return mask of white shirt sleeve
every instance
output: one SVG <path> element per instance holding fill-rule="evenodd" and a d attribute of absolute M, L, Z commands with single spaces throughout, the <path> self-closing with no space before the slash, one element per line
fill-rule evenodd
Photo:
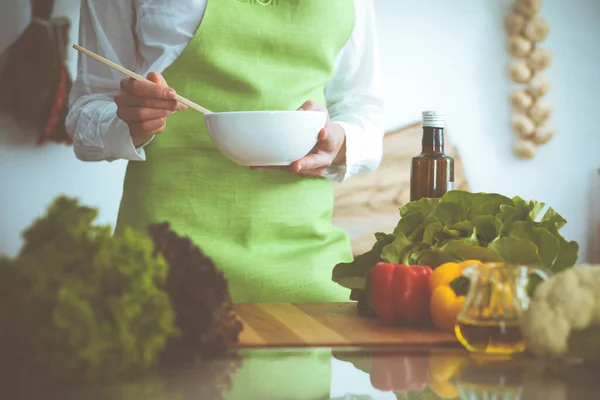
<path fill-rule="evenodd" d="M 133 145 L 127 125 L 116 117 L 116 105 L 113 100 L 114 96 L 119 90 L 119 83 L 123 76 L 116 71 L 84 55 L 78 55 L 78 71 L 70 95 L 70 106 L 66 121 L 67 132 L 73 139 L 74 151 L 78 159 L 86 161 L 98 161 L 105 160 L 112 161 L 116 159 L 144 160 L 143 149 L 137 150 Z M 80 14 L 79 41 L 80 45 L 127 68 L 133 68 L 136 62 L 136 47 L 132 27 L 134 12 L 131 0 L 121 1 L 104 1 L 82 0 Z"/>
<path fill-rule="evenodd" d="M 340 182 L 362 172 L 372 172 L 378 168 L 382 158 L 382 152 L 384 131 L 383 122 L 383 96 L 373 0 L 355 0 L 355 26 L 351 37 L 338 56 L 334 78 L 328 86 L 326 91 L 327 105 L 332 121 L 342 126 L 346 135 L 346 165 L 330 167 L 326 172 L 326 178 Z"/>
<path fill-rule="evenodd" d="M 116 0 L 104 1 L 82 0 L 81 8 L 79 40 L 80 45 L 144 76 L 153 71 L 161 73 L 172 64 L 192 38 L 202 20 L 206 7 L 206 0 Z M 373 0 L 355 0 L 355 27 L 351 37 L 337 57 L 334 77 L 326 89 L 327 104 L 332 120 L 344 128 L 346 136 L 346 165 L 329 168 L 325 178 L 342 181 L 357 173 L 371 171 L 378 167 L 382 151 L 382 98 L 378 55 L 376 45 Z M 95 161 L 123 159 L 133 161 L 145 161 L 143 146 L 135 149 L 127 125 L 116 116 L 117 107 L 113 100 L 118 91 L 122 74 L 84 55 L 79 55 L 77 76 L 70 94 L 70 106 L 66 122 L 68 132 L 73 139 L 75 155 L 82 161 Z"/>
<path fill-rule="evenodd" d="M 144 0 L 114 0 L 106 1 L 82 0 L 80 18 L 79 45 L 144 76 L 153 71 L 161 73 L 175 60 L 189 42 L 199 25 L 205 10 L 206 0 L 192 0 L 194 7 L 188 2 L 173 0 L 150 1 Z M 116 116 L 117 107 L 113 98 L 119 91 L 122 74 L 86 56 L 78 55 L 78 72 L 70 94 L 70 106 L 66 121 L 67 130 L 74 143 L 74 151 L 78 159 L 85 161 L 113 161 L 119 159 L 134 161 L 145 161 L 144 147 L 135 148 L 127 125 Z M 177 17 L 178 29 L 167 28 L 164 23 L 165 9 Z M 142 26 L 136 21 L 143 21 Z"/>

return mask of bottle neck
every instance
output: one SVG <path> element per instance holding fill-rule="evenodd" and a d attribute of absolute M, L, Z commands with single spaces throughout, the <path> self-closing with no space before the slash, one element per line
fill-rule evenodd
<path fill-rule="evenodd" d="M 425 126 L 423 127 L 422 146 L 422 153 L 427 154 L 444 154 L 444 141 L 443 128 L 431 127 Z"/>

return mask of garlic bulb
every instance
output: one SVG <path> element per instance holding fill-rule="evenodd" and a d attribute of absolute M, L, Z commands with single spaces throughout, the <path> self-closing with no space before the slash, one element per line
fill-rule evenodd
<path fill-rule="evenodd" d="M 549 92 L 551 86 L 548 80 L 544 75 L 540 74 L 536 74 L 529 82 L 528 86 L 526 90 L 529 95 L 535 98 L 541 97 L 545 95 Z"/>
<path fill-rule="evenodd" d="M 551 52 L 547 49 L 543 48 L 535 48 L 532 52 L 527 60 L 527 66 L 532 70 L 536 71 L 540 71 L 545 69 L 551 64 L 552 58 Z"/>
<path fill-rule="evenodd" d="M 536 102 L 529 111 L 529 116 L 534 123 L 540 124 L 544 122 L 549 119 L 553 111 L 553 107 L 544 102 Z"/>
<path fill-rule="evenodd" d="M 532 76 L 532 72 L 525 62 L 519 60 L 515 60 L 510 63 L 508 69 L 510 78 L 517 83 L 525 83 L 529 81 Z"/>
<path fill-rule="evenodd" d="M 533 135 L 536 127 L 533 121 L 523 113 L 517 113 L 512 117 L 511 124 L 513 130 L 520 138 L 527 139 L 531 138 Z"/>
<path fill-rule="evenodd" d="M 518 158 L 529 160 L 534 158 L 536 153 L 536 148 L 535 144 L 527 140 L 517 139 L 513 145 L 513 152 Z"/>
<path fill-rule="evenodd" d="M 521 36 L 512 36 L 508 38 L 507 48 L 510 54 L 514 57 L 520 58 L 525 57 L 530 54 L 533 48 L 533 43 L 529 40 Z"/>
<path fill-rule="evenodd" d="M 519 13 L 530 18 L 540 12 L 542 4 L 542 0 L 516 0 L 515 5 L 515 10 Z"/>
<path fill-rule="evenodd" d="M 548 22 L 544 19 L 540 17 L 535 17 L 525 24 L 523 33 L 526 38 L 534 42 L 540 42 L 546 39 L 550 29 Z"/>
<path fill-rule="evenodd" d="M 513 112 L 510 123 L 512 129 L 516 137 L 512 147 L 513 152 L 518 158 L 528 160 L 535 157 L 538 146 L 544 145 L 554 137 L 556 129 L 549 123 L 554 108 L 544 101 L 544 97 L 550 90 L 550 83 L 542 71 L 548 68 L 552 62 L 552 53 L 547 49 L 539 47 L 538 43 L 545 41 L 550 33 L 550 26 L 547 20 L 539 16 L 542 6 L 542 0 L 511 0 L 513 7 L 512 11 L 504 18 L 504 29 L 507 35 L 506 49 L 512 59 L 509 63 L 507 69 L 510 80 L 520 86 L 510 92 L 509 97 Z"/>
<path fill-rule="evenodd" d="M 552 139 L 555 134 L 556 130 L 554 126 L 550 124 L 544 124 L 537 127 L 535 131 L 532 139 L 535 144 L 539 145 L 543 145 L 547 143 Z"/>
<path fill-rule="evenodd" d="M 524 16 L 520 14 L 516 13 L 510 13 L 506 18 L 504 22 L 504 26 L 506 31 L 509 35 L 518 35 L 522 33 L 527 22 Z"/>
<path fill-rule="evenodd" d="M 513 90 L 510 95 L 510 100 L 513 108 L 518 111 L 524 112 L 528 111 L 533 103 L 533 99 L 529 94 L 522 90 Z"/>

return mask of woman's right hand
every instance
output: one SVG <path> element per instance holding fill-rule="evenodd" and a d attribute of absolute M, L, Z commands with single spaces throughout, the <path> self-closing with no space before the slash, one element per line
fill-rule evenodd
<path fill-rule="evenodd" d="M 152 83 L 135 80 L 131 78 L 126 78 L 120 81 L 120 92 L 115 96 L 114 100 L 117 105 L 117 117 L 127 123 L 135 148 L 148 142 L 153 136 L 162 132 L 166 126 L 166 117 L 179 110 L 184 110 L 188 107 L 175 100 L 176 94 L 174 90 L 168 86 L 166 81 L 160 73 L 150 72 L 147 77 Z"/>

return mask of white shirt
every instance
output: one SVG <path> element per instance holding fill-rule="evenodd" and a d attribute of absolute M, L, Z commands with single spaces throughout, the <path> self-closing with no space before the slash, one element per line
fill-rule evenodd
<path fill-rule="evenodd" d="M 203 18 L 207 0 L 82 0 L 79 44 L 144 76 L 153 71 L 161 73 L 172 64 L 195 34 Z M 346 165 L 328 168 L 325 177 L 332 180 L 343 181 L 358 173 L 374 171 L 378 167 L 382 157 L 383 123 L 383 97 L 376 37 L 373 0 L 354 0 L 356 20 L 352 35 L 336 58 L 335 75 L 324 91 L 331 120 L 344 128 L 346 136 Z M 73 139 L 75 155 L 82 161 L 95 161 L 123 159 L 143 162 L 146 158 L 143 147 L 134 148 L 127 125 L 116 116 L 117 107 L 113 100 L 124 75 L 86 56 L 79 55 L 78 73 L 70 95 L 70 110 L 67 117 L 67 130 Z"/>

